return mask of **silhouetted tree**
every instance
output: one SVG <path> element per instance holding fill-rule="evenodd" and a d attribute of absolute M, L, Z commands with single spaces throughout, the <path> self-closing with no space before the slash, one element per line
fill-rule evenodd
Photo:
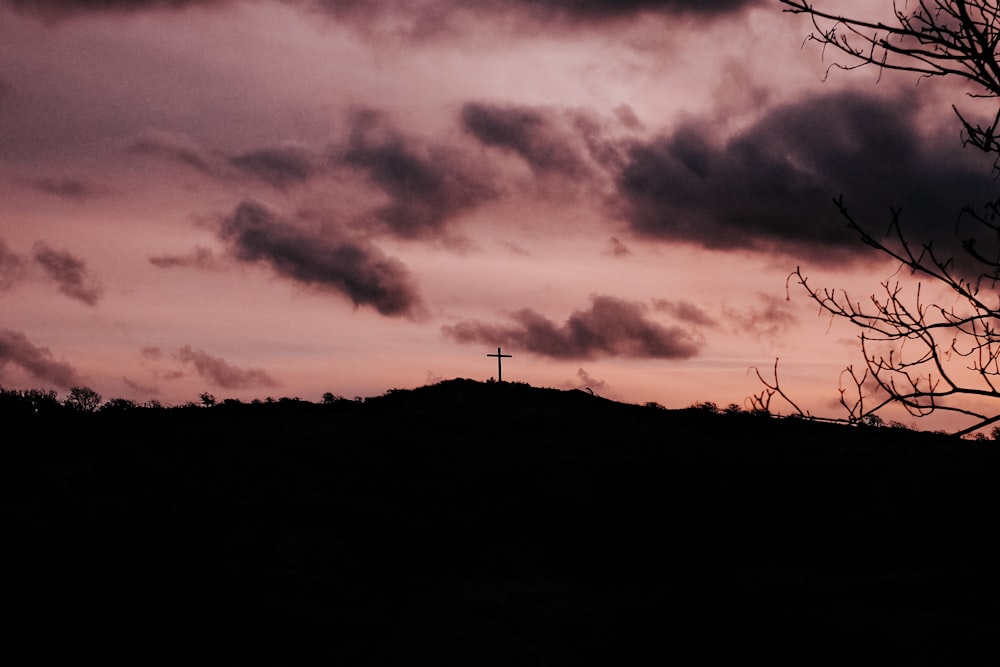
<path fill-rule="evenodd" d="M 43 415 L 56 413 L 63 408 L 57 398 L 55 390 L 41 390 L 37 389 L 17 390 L 0 389 L 0 414 L 7 418 L 14 415 L 25 416 Z"/>
<path fill-rule="evenodd" d="M 881 282 L 881 290 L 864 301 L 854 300 L 844 290 L 813 288 L 800 267 L 790 275 L 823 310 L 860 328 L 864 368 L 849 367 L 843 372 L 840 402 L 852 423 L 881 424 L 874 413 L 891 404 L 901 405 L 913 416 L 926 416 L 938 410 L 967 415 L 973 423 L 957 433 L 968 434 L 1000 419 L 1000 301 L 997 290 L 1000 279 L 1000 199 L 977 209 L 965 207 L 960 216 L 973 224 L 980 240 L 962 240 L 963 253 L 943 252 L 930 243 L 914 244 L 903 232 L 899 210 L 892 210 L 888 236 L 877 238 L 852 216 L 841 197 L 834 204 L 863 242 L 897 262 L 917 280 L 915 292 L 906 294 L 898 279 Z M 962 78 L 976 87 L 970 96 L 986 102 L 991 109 L 984 122 L 975 122 L 953 105 L 963 129 L 964 143 L 996 156 L 995 167 L 1000 166 L 1000 103 L 1000 64 L 997 53 L 1000 42 L 1000 9 L 996 0 L 913 0 L 903 3 L 893 2 L 891 19 L 847 17 L 804 0 L 782 0 L 787 12 L 809 15 L 816 30 L 807 38 L 846 57 L 846 62 L 835 62 L 832 67 L 848 70 L 866 66 L 918 74 L 923 77 Z M 805 414 L 779 386 L 776 363 L 772 380 L 757 374 L 765 389 L 751 400 L 755 409 L 767 410 L 772 396 L 785 398 L 799 415 Z M 954 294 L 945 306 L 926 302 L 924 282 Z"/>
<path fill-rule="evenodd" d="M 121 413 L 135 410 L 139 407 L 134 401 L 122 398 L 112 398 L 99 408 L 102 413 L 106 412 Z"/>
<path fill-rule="evenodd" d="M 85 386 L 71 388 L 69 394 L 64 402 L 66 406 L 76 411 L 83 412 L 93 412 L 97 411 L 101 404 L 102 399 L 101 395 L 91 388 Z"/>

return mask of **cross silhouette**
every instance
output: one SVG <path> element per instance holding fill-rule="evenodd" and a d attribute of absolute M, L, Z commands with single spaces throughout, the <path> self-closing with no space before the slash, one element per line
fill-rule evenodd
<path fill-rule="evenodd" d="M 513 356 L 509 354 L 502 354 L 499 346 L 496 354 L 488 354 L 485 356 L 492 357 L 496 357 L 498 362 L 498 382 L 502 382 L 502 358 L 510 358 Z"/>

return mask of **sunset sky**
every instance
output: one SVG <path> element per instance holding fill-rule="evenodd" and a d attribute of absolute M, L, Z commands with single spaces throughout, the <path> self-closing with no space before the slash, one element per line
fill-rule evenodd
<path fill-rule="evenodd" d="M 961 84 L 867 71 L 826 71 L 836 58 L 804 40 L 812 26 L 773 0 L 494 1 L 422 0 L 0 0 L 0 387 L 57 389 L 86 385 L 108 398 L 181 405 L 207 391 L 219 398 L 369 396 L 457 377 L 485 380 L 496 375 L 496 347 L 505 351 L 504 379 L 557 388 L 585 387 L 612 399 L 677 408 L 701 401 L 742 404 L 762 387 L 749 369 L 779 364 L 782 386 L 815 413 L 834 415 L 840 369 L 860 362 L 856 329 L 829 320 L 787 276 L 799 265 L 815 284 L 842 287 L 863 299 L 896 270 L 860 243 L 831 202 L 840 194 L 862 221 L 883 230 L 895 205 L 914 230 L 952 229 L 959 206 L 986 201 L 998 186 L 988 157 L 963 148 L 952 105 L 967 100 Z M 880 3 L 837 1 L 842 11 Z"/>

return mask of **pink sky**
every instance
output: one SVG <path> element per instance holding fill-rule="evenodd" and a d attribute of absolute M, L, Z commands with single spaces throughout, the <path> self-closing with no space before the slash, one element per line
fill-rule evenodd
<path fill-rule="evenodd" d="M 104 396 L 181 405 L 206 391 L 220 398 L 368 396 L 456 377 L 486 380 L 497 372 L 487 354 L 504 347 L 504 379 L 551 387 L 587 387 L 614 400 L 682 407 L 701 401 L 739 404 L 762 388 L 748 369 L 780 362 L 782 385 L 814 413 L 833 416 L 840 370 L 860 361 L 856 330 L 817 315 L 817 307 L 785 277 L 801 265 L 816 284 L 845 287 L 863 299 L 895 270 L 868 252 L 844 226 L 830 200 L 841 193 L 873 227 L 885 227 L 890 206 L 911 205 L 913 230 L 932 230 L 994 185 L 987 159 L 962 150 L 951 106 L 965 92 L 947 83 L 862 72 L 824 74 L 830 61 L 803 41 L 811 26 L 771 0 L 600 2 L 506 1 L 336 2 L 332 0 L 109 0 L 105 2 L 0 0 L 0 387 L 57 389 L 88 385 Z"/>

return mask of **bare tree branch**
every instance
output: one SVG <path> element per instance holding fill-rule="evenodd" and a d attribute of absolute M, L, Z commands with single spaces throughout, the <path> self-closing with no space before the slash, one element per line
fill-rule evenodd
<path fill-rule="evenodd" d="M 863 243 L 898 263 L 899 269 L 865 300 L 854 300 L 843 290 L 813 288 L 800 266 L 789 277 L 833 319 L 845 320 L 858 328 L 864 369 L 849 367 L 841 374 L 840 405 L 846 410 L 848 423 L 864 423 L 889 405 L 898 405 L 918 418 L 940 411 L 966 416 L 972 424 L 957 433 L 963 436 L 1000 420 L 1000 200 L 991 201 L 980 209 L 962 208 L 959 222 L 971 222 L 976 233 L 961 242 L 960 256 L 941 252 L 930 243 L 916 245 L 904 234 L 900 209 L 892 210 L 887 234 L 879 239 L 854 218 L 841 197 L 833 203 Z M 846 57 L 830 66 L 848 71 L 867 66 L 931 77 L 957 78 L 972 84 L 971 98 L 1000 100 L 1000 2 L 996 0 L 893 0 L 891 20 L 851 17 L 819 8 L 808 0 L 781 0 L 787 13 L 808 15 L 814 30 L 807 38 Z M 964 132 L 963 142 L 998 157 L 993 166 L 1000 169 L 1000 102 L 994 101 L 995 109 L 984 123 L 975 122 L 953 105 Z M 777 383 L 777 366 L 773 382 L 759 376 L 765 389 L 762 396 L 786 396 Z M 927 286 L 951 295 L 950 304 L 930 303 Z"/>
<path fill-rule="evenodd" d="M 811 414 L 801 409 L 781 388 L 778 379 L 778 359 L 775 359 L 772 375 L 773 380 L 765 380 L 760 370 L 755 367 L 750 368 L 755 372 L 758 379 L 764 387 L 761 393 L 749 397 L 750 408 L 752 412 L 764 414 L 771 414 L 771 400 L 776 395 L 786 401 L 793 409 L 795 414 L 802 417 L 812 418 Z"/>
<path fill-rule="evenodd" d="M 915 249 L 902 234 L 899 211 L 894 211 L 887 241 L 877 239 L 857 225 L 841 199 L 836 199 L 836 206 L 865 243 L 899 262 L 901 267 L 907 269 L 912 280 L 905 284 L 900 279 L 882 281 L 881 290 L 864 301 L 853 300 L 845 290 L 813 288 L 800 266 L 790 276 L 821 308 L 836 318 L 847 321 L 861 329 L 860 344 L 866 367 L 860 375 L 850 366 L 844 372 L 858 392 L 858 399 L 848 400 L 842 387 L 840 404 L 848 411 L 848 421 L 857 422 L 891 404 L 901 405 L 912 416 L 922 417 L 938 411 L 967 415 L 974 423 L 957 434 L 971 433 L 1000 419 L 1000 301 L 997 290 L 1000 273 L 997 262 L 976 251 L 969 254 L 983 269 L 971 280 L 955 267 L 954 258 L 940 259 L 930 243 Z M 943 287 L 956 297 L 948 307 L 924 301 L 925 283 Z M 886 397 L 867 404 L 861 386 L 870 380 Z M 991 219 L 999 202 L 988 205 L 989 215 L 968 211 L 972 219 L 995 229 Z M 962 246 L 974 249 L 975 244 L 968 240 Z"/>
<path fill-rule="evenodd" d="M 970 97 L 1000 98 L 1000 63 L 997 56 L 1000 43 L 1000 10 L 995 0 L 893 0 L 893 23 L 846 17 L 835 12 L 818 9 L 808 0 L 780 0 L 788 13 L 809 15 L 815 30 L 806 38 L 847 56 L 847 62 L 835 62 L 831 67 L 844 70 L 851 70 L 870 65 L 886 70 L 914 73 L 924 77 L 943 76 L 965 80 L 975 85 Z M 952 106 L 965 132 L 965 143 L 990 153 L 1000 153 L 1000 109 L 985 125 L 974 122 Z"/>

